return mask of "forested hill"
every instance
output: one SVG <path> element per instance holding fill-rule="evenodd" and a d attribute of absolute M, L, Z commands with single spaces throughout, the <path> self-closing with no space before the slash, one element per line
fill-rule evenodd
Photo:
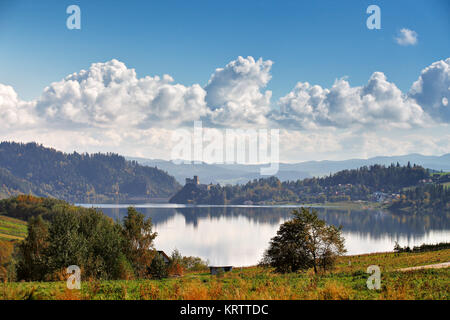
<path fill-rule="evenodd" d="M 318 178 L 305 179 L 300 182 L 291 182 L 287 184 L 293 184 L 307 186 L 311 186 L 318 185 L 322 187 L 328 187 L 347 184 L 363 186 L 385 192 L 396 192 L 402 188 L 416 185 L 421 180 L 430 177 L 428 170 L 414 164 L 409 163 L 405 166 L 401 166 L 397 163 L 396 165 L 393 164 L 387 167 L 383 165 L 364 166 L 358 169 L 347 170 L 343 170 L 329 176 Z"/>
<path fill-rule="evenodd" d="M 183 203 L 220 204 L 225 203 L 242 204 L 248 202 L 256 203 L 265 202 L 292 202 L 309 203 L 357 200 L 372 200 L 379 201 L 374 197 L 385 196 L 392 197 L 393 193 L 400 193 L 404 188 L 418 185 L 422 180 L 430 178 L 430 173 L 424 168 L 408 163 L 407 167 L 394 164 L 388 167 L 380 165 L 366 166 L 357 169 L 341 171 L 329 176 L 320 178 L 311 178 L 300 180 L 282 182 L 275 177 L 250 181 L 246 184 L 222 187 L 218 185 L 211 186 L 207 189 L 192 190 L 195 185 L 187 185 L 172 198 L 170 202 Z"/>
<path fill-rule="evenodd" d="M 26 144 L 6 142 L 1 142 L 0 147 L 0 198 L 23 193 L 44 196 L 50 196 L 74 202 L 87 201 L 101 201 L 117 199 L 129 199 L 138 198 L 142 199 L 171 197 L 181 187 L 172 176 L 163 171 L 153 167 L 143 166 L 134 161 L 128 161 L 123 157 L 116 154 L 80 154 L 75 152 L 70 154 L 61 152 L 33 143 Z"/>

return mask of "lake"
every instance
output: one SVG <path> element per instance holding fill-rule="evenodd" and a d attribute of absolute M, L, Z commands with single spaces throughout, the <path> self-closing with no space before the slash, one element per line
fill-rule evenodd
<path fill-rule="evenodd" d="M 155 241 L 155 247 L 169 254 L 176 248 L 185 256 L 199 256 L 213 265 L 223 265 L 244 266 L 255 265 L 261 258 L 270 240 L 277 232 L 279 225 L 291 217 L 290 211 L 299 206 L 226 206 L 159 204 L 133 204 L 138 211 L 151 218 L 158 236 Z M 324 207 L 317 207 L 320 217 L 330 224 L 343 226 L 343 235 L 346 241 L 347 254 L 355 254 L 392 251 L 396 240 L 402 246 L 410 246 L 450 241 L 450 219 L 442 215 L 428 215 L 423 217 L 395 214 L 381 210 L 354 210 Z M 126 214 L 128 204 L 77 204 L 86 207 L 96 207 L 112 218 L 121 220 Z"/>

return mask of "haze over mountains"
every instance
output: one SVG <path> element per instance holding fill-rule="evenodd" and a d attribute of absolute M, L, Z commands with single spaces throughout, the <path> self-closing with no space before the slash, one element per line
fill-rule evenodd
<path fill-rule="evenodd" d="M 439 171 L 450 171 L 450 153 L 439 156 L 427 156 L 419 154 L 413 154 L 398 156 L 382 156 L 365 159 L 353 159 L 338 161 L 311 161 L 296 163 L 280 163 L 278 174 L 275 175 L 282 181 L 302 179 L 315 176 L 319 177 L 331 174 L 346 169 L 354 169 L 375 164 L 386 165 L 399 162 L 402 165 L 406 165 L 408 161 L 412 164 L 416 164 L 431 169 Z M 201 183 L 215 183 L 226 184 L 245 183 L 249 180 L 262 177 L 259 172 L 260 168 L 268 165 L 214 164 L 209 164 L 205 163 L 197 164 L 175 164 L 171 161 L 156 159 L 150 159 L 131 157 L 126 158 L 130 160 L 134 160 L 143 165 L 155 166 L 167 172 L 175 177 L 178 182 L 184 184 L 186 178 L 198 175 Z"/>
<path fill-rule="evenodd" d="M 260 168 L 268 165 L 214 164 L 185 164 L 177 165 L 170 161 L 124 157 L 117 154 L 80 154 L 76 152 L 68 154 L 33 143 L 26 144 L 10 142 L 0 142 L 0 198 L 20 194 L 32 194 L 40 196 L 50 196 L 69 201 L 79 202 L 84 201 L 138 200 L 149 201 L 153 199 L 168 199 L 184 185 L 186 178 L 198 175 L 202 184 L 244 184 L 250 180 L 268 177 L 260 175 Z M 311 161 L 291 164 L 281 163 L 276 177 L 282 181 L 294 181 L 310 177 L 320 177 L 348 169 L 354 169 L 375 164 L 386 165 L 399 162 L 403 166 L 409 162 L 427 168 L 439 171 L 450 171 L 450 154 L 439 156 L 425 156 L 417 154 L 395 157 L 379 157 L 367 159 L 356 159 L 341 161 Z"/>

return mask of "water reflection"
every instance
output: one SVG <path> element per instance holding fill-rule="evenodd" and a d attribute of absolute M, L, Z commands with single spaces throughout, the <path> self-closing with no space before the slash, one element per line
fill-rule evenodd
<path fill-rule="evenodd" d="M 158 235 L 155 246 L 170 253 L 175 248 L 179 249 L 184 255 L 193 255 L 208 259 L 212 264 L 253 265 L 260 259 L 270 240 L 276 233 L 279 225 L 291 217 L 292 207 L 288 207 L 204 206 L 138 205 L 137 209 L 148 217 L 151 217 Z M 389 212 L 380 210 L 368 210 L 362 211 L 331 208 L 316 208 L 321 218 L 334 225 L 342 225 L 347 249 L 349 254 L 387 251 L 391 251 L 396 240 L 402 245 L 415 245 L 445 241 L 450 241 L 450 220 L 448 216 L 437 215 L 418 216 L 393 214 Z M 126 214 L 126 205 L 99 205 L 100 209 L 110 217 L 121 220 Z"/>

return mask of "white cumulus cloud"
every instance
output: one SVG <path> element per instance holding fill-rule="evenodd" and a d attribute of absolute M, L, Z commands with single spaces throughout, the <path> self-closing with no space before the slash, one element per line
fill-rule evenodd
<path fill-rule="evenodd" d="M 173 80 L 170 76 L 137 78 L 135 70 L 127 68 L 125 64 L 116 60 L 112 60 L 105 63 L 95 63 L 88 69 L 73 74 L 58 82 L 53 83 L 45 89 L 37 104 L 37 108 L 41 115 L 51 121 L 65 125 L 70 124 L 85 126 L 111 127 L 116 126 L 137 126 L 146 127 L 162 125 L 178 125 L 195 119 L 206 114 L 207 110 L 204 98 L 206 93 L 199 85 L 187 86 L 179 84 L 172 84 Z"/>
<path fill-rule="evenodd" d="M 417 101 L 424 109 L 427 112 L 435 118 L 443 122 L 450 122 L 450 109 L 448 105 L 448 101 L 450 98 L 450 58 L 438 61 L 423 69 L 417 81 L 414 82 L 409 93 L 409 96 Z"/>
<path fill-rule="evenodd" d="M 412 45 L 416 45 L 418 42 L 418 36 L 417 32 L 414 31 L 406 28 L 402 28 L 399 33 L 399 34 L 395 39 L 398 44 L 404 46 Z"/>
<path fill-rule="evenodd" d="M 263 89 L 271 79 L 270 70 L 273 63 L 269 60 L 263 61 L 261 58 L 256 61 L 253 57 L 239 58 L 229 63 L 223 68 L 216 69 L 205 88 L 207 93 L 206 100 L 208 106 L 212 112 L 210 119 L 213 124 L 219 125 L 238 126 L 244 124 L 266 124 L 266 115 L 270 108 L 271 91 L 263 91 Z"/>
<path fill-rule="evenodd" d="M 338 79 L 330 88 L 299 81 L 292 91 L 276 101 L 272 101 L 271 91 L 266 88 L 271 78 L 272 60 L 239 57 L 223 67 L 215 70 L 204 88 L 200 84 L 186 85 L 176 83 L 169 75 L 137 77 L 135 70 L 116 60 L 92 64 L 87 70 L 79 71 L 47 86 L 37 99 L 29 101 L 22 100 L 11 86 L 0 84 L 0 132 L 2 140 L 35 141 L 66 151 L 113 152 L 129 155 L 170 159 L 172 144 L 170 137 L 176 128 L 192 127 L 194 120 L 202 120 L 204 128 L 238 127 L 244 129 L 251 127 L 280 127 L 281 159 L 330 159 L 416 152 L 439 153 L 449 152 L 448 124 L 450 120 L 449 92 L 450 84 L 450 57 L 425 67 L 407 94 L 403 92 L 381 72 L 374 72 L 365 85 L 352 87 L 346 78 Z"/>
<path fill-rule="evenodd" d="M 352 87 L 347 80 L 343 79 L 336 80 L 332 87 L 328 89 L 306 83 L 298 83 L 295 89 L 279 100 L 279 110 L 273 112 L 271 116 L 275 121 L 286 124 L 294 128 L 316 128 L 322 126 L 348 128 L 356 125 L 370 127 L 382 126 L 407 127 L 423 124 L 428 118 L 416 101 L 407 97 L 397 88 L 395 84 L 388 81 L 382 72 L 374 72 L 365 86 Z"/>
<path fill-rule="evenodd" d="M 15 90 L 10 86 L 4 85 L 0 83 L 0 129 L 16 128 L 19 126 L 24 127 L 35 124 L 38 121 L 34 113 L 34 107 L 35 103 L 33 101 L 29 102 L 21 100 L 18 96 Z"/>

